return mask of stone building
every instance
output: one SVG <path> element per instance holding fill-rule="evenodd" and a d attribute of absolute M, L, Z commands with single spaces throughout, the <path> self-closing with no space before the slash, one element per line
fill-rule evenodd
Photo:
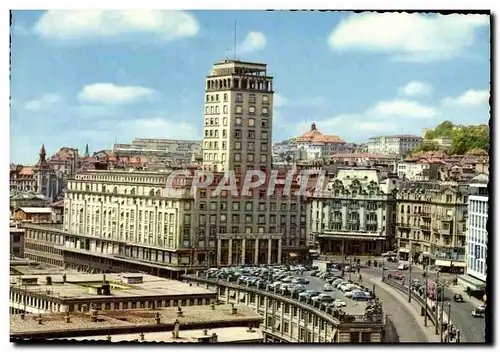
<path fill-rule="evenodd" d="M 206 169 L 218 172 L 233 170 L 238 174 L 244 174 L 247 169 L 270 169 L 272 158 L 272 132 L 273 110 L 273 78 L 267 74 L 267 64 L 245 62 L 230 60 L 214 64 L 210 74 L 206 79 L 204 129 L 204 137 L 202 142 L 203 164 Z"/>
<path fill-rule="evenodd" d="M 373 137 L 369 139 L 368 144 L 368 153 L 377 154 L 382 154 L 397 155 L 406 156 L 413 150 L 421 145 L 423 140 L 421 137 L 412 135 L 391 135 L 385 136 Z"/>
<path fill-rule="evenodd" d="M 406 261 L 411 258 L 414 263 L 428 264 L 437 266 L 448 270 L 452 265 L 457 270 L 463 270 L 465 263 L 466 230 L 467 222 L 467 186 L 455 183 L 421 182 L 402 182 L 397 193 L 397 208 L 396 235 L 399 258 Z"/>
<path fill-rule="evenodd" d="M 466 274 L 458 278 L 459 283 L 473 291 L 482 291 L 485 287 L 487 275 L 488 230 L 487 225 L 488 221 L 489 201 L 488 186 L 489 178 L 487 174 L 481 174 L 473 178 L 469 187 L 468 222 L 468 227 L 466 253 L 466 259 L 467 263 L 466 270 Z"/>
<path fill-rule="evenodd" d="M 332 154 L 347 151 L 348 149 L 346 142 L 339 137 L 334 135 L 324 135 L 318 130 L 316 124 L 312 122 L 311 130 L 294 140 L 297 150 L 300 151 L 300 159 L 312 160 L 323 159 L 329 159 Z"/>
<path fill-rule="evenodd" d="M 42 145 L 39 155 L 39 159 L 37 163 L 33 168 L 33 175 L 35 179 L 36 183 L 35 190 L 38 194 L 41 194 L 53 200 L 57 200 L 62 190 L 63 185 L 61 172 L 56 172 L 46 159 L 46 154 L 45 147 L 46 146 Z"/>
<path fill-rule="evenodd" d="M 390 248 L 394 237 L 393 225 L 395 213 L 395 191 L 397 187 L 397 181 L 394 175 L 383 180 L 379 170 L 362 168 L 338 169 L 336 177 L 328 183 L 325 191 L 320 194 L 313 195 L 309 200 L 309 217 L 310 235 L 318 246 L 322 254 L 329 253 L 339 255 L 378 255 Z"/>
<path fill-rule="evenodd" d="M 173 170 L 153 172 L 111 169 L 117 166 L 116 152 L 94 153 L 96 160 L 106 160 L 109 170 L 90 170 L 78 173 L 68 182 L 64 213 L 64 228 L 58 230 L 31 226 L 26 241 L 47 241 L 41 248 L 49 247 L 55 239 L 64 236 L 65 240 L 57 249 L 57 258 L 53 252 L 49 262 L 59 262 L 62 256 L 69 266 L 88 266 L 92 260 L 105 262 L 99 268 L 127 265 L 155 265 L 155 269 L 178 273 L 185 270 L 212 265 L 231 265 L 247 263 L 269 264 L 305 259 L 308 255 L 306 216 L 306 204 L 301 196 L 285 196 L 278 186 L 274 195 L 268 195 L 265 189 L 257 189 L 245 196 L 235 196 L 223 193 L 214 196 L 215 187 L 190 192 L 195 170 L 187 169 L 188 174 L 174 179 L 174 187 L 183 187 L 189 191 L 181 196 L 173 195 L 166 183 Z M 215 177 L 218 181 L 224 176 L 221 172 L 233 170 L 240 188 L 245 170 L 271 170 L 272 80 L 266 73 L 266 65 L 229 60 L 215 65 L 210 76 L 206 80 L 206 94 L 205 137 L 203 141 L 203 167 L 215 172 Z M 37 261 L 43 256 L 40 251 L 31 253 L 31 246 L 28 251 Z"/>

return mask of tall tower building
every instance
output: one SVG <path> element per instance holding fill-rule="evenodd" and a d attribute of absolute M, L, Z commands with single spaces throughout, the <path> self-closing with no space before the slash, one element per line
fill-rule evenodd
<path fill-rule="evenodd" d="M 210 73 L 206 78 L 203 153 L 203 164 L 205 169 L 217 172 L 224 172 L 232 169 L 238 174 L 250 169 L 270 169 L 271 165 L 272 125 L 273 101 L 273 78 L 267 75 L 267 65 L 233 60 L 226 60 L 214 65 Z"/>

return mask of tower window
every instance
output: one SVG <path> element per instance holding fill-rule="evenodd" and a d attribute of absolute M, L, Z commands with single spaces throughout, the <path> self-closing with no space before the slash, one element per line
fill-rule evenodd
<path fill-rule="evenodd" d="M 249 106 L 249 113 L 251 114 L 255 114 L 255 106 Z"/>
<path fill-rule="evenodd" d="M 237 93 L 236 97 L 236 101 L 239 102 L 243 102 L 243 94 L 241 93 Z"/>
<path fill-rule="evenodd" d="M 249 97 L 249 103 L 255 103 L 256 101 L 256 99 L 255 94 L 250 94 Z"/>
<path fill-rule="evenodd" d="M 228 97 L 227 93 L 225 93 L 224 96 L 224 101 L 227 101 Z"/>
<path fill-rule="evenodd" d="M 236 113 L 241 114 L 242 112 L 242 107 L 241 105 L 237 105 L 236 108 Z"/>

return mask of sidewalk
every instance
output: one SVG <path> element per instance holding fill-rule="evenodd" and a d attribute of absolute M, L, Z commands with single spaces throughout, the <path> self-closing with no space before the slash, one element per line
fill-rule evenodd
<path fill-rule="evenodd" d="M 370 275 L 364 274 L 364 275 L 371 283 L 376 285 L 378 289 L 384 290 L 397 300 L 399 304 L 403 306 L 407 311 L 411 313 L 418 324 L 420 329 L 427 339 L 427 342 L 440 342 L 440 335 L 435 335 L 435 328 L 430 319 L 428 319 L 428 327 L 424 326 L 424 317 L 420 313 L 420 306 L 413 300 L 409 304 L 407 297 L 401 292 L 397 290 L 382 282 L 380 277 L 375 277 Z"/>

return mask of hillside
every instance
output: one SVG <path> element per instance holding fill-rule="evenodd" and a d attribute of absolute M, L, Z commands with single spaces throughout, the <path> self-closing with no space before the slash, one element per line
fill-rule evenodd
<path fill-rule="evenodd" d="M 461 125 L 455 125 L 449 121 L 444 121 L 432 130 L 426 132 L 423 145 L 412 152 L 414 153 L 424 151 L 438 150 L 443 148 L 437 143 L 436 139 L 443 137 L 447 137 L 452 139 L 451 147 L 446 151 L 450 154 L 464 154 L 474 149 L 482 149 L 486 151 L 489 151 L 490 135 L 490 131 L 489 126 L 485 124 L 479 125 L 471 125 L 467 126 Z"/>

